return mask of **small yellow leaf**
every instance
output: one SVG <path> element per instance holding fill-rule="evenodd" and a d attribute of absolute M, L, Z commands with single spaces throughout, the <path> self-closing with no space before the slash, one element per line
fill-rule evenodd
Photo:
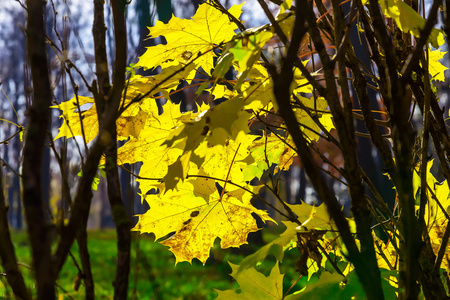
<path fill-rule="evenodd" d="M 219 295 L 216 299 L 223 300 L 242 299 L 258 299 L 262 300 L 267 299 L 283 299 L 283 279 L 284 275 L 280 273 L 278 262 L 273 268 L 269 276 L 267 277 L 253 268 L 244 271 L 237 274 L 239 267 L 240 266 L 229 263 L 232 269 L 232 273 L 231 276 L 236 280 L 239 285 L 239 292 L 236 290 L 230 290 L 222 291 L 216 290 Z"/>
<path fill-rule="evenodd" d="M 331 115 L 326 109 L 328 105 L 326 101 L 323 97 L 318 97 L 315 101 L 314 97 L 309 99 L 301 96 L 298 96 L 301 102 L 309 109 L 311 114 L 315 115 L 319 118 L 319 122 L 323 125 L 325 129 L 329 131 L 334 128 Z M 317 141 L 319 138 L 318 132 L 319 134 L 321 132 L 321 128 L 317 124 L 309 115 L 305 110 L 299 109 L 294 110 L 298 121 L 300 125 L 302 125 L 306 137 L 312 141 Z"/>
<path fill-rule="evenodd" d="M 280 14 L 291 8 L 293 3 L 293 0 L 285 0 L 280 6 L 280 10 L 279 14 Z"/>
<path fill-rule="evenodd" d="M 279 166 L 274 170 L 278 173 L 278 170 L 288 170 L 290 166 L 293 162 L 293 158 L 298 155 L 296 153 L 292 148 L 288 146 L 288 142 L 280 137 L 274 134 L 267 135 L 263 132 L 263 136 L 259 139 L 253 142 L 250 148 L 251 154 L 254 159 L 256 165 L 259 170 L 263 170 L 269 168 L 273 163 Z"/>
<path fill-rule="evenodd" d="M 309 230 L 313 229 L 330 230 L 334 230 L 334 222 L 329 215 L 325 204 L 316 207 L 316 206 L 305 204 L 298 205 L 289 205 L 290 207 L 298 217 L 299 221 L 305 224 L 301 227 L 305 227 Z"/>
<path fill-rule="evenodd" d="M 234 56 L 234 60 L 237 61 L 238 81 L 234 87 L 239 90 L 244 80 L 246 79 L 249 72 L 254 63 L 260 58 L 262 47 L 270 40 L 273 35 L 271 31 L 261 31 L 256 33 L 250 32 L 245 32 L 240 34 L 244 36 L 238 40 L 238 42 L 229 50 Z"/>
<path fill-rule="evenodd" d="M 282 262 L 284 255 L 284 247 L 288 245 L 292 242 L 296 243 L 297 224 L 292 222 L 281 221 L 286 226 L 286 230 L 276 239 L 269 243 L 268 243 L 254 253 L 245 257 L 241 262 L 238 269 L 234 273 L 237 275 L 247 269 L 256 266 L 257 263 L 262 262 L 270 253 L 280 262 Z"/>
<path fill-rule="evenodd" d="M 430 74 L 434 80 L 444 82 L 445 80 L 445 76 L 444 72 L 449 69 L 449 68 L 443 65 L 440 61 L 447 52 L 441 52 L 439 48 L 434 50 L 430 50 L 428 51 L 429 55 L 429 72 Z"/>
<path fill-rule="evenodd" d="M 357 28 L 358 32 L 359 32 L 363 33 L 364 31 L 364 29 L 362 27 L 360 22 L 359 22 L 356 24 Z"/>

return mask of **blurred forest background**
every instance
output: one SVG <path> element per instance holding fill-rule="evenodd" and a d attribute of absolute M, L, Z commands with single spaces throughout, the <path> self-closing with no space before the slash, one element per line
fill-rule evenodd
<path fill-rule="evenodd" d="M 25 57 L 25 32 L 26 12 L 20 0 L 5 0 L 0 3 L 0 162 L 8 167 L 4 169 L 10 225 L 17 230 L 24 227 L 20 194 L 20 172 L 22 143 L 18 137 L 21 125 L 26 127 L 26 111 L 31 101 L 30 74 Z M 45 18 L 48 38 L 64 51 L 90 84 L 94 78 L 94 50 L 92 34 L 93 3 L 89 1 L 71 0 L 49 0 L 46 7 Z M 128 63 L 135 63 L 146 47 L 164 42 L 161 38 L 147 39 L 148 27 L 154 25 L 157 19 L 166 22 L 174 15 L 181 18 L 190 18 L 195 12 L 200 2 L 196 0 L 132 0 L 126 12 L 128 36 Z M 79 95 L 90 95 L 82 79 L 77 72 L 72 71 L 73 81 L 67 75 L 60 62 L 49 45 L 48 50 L 54 99 L 55 104 L 69 100 L 74 94 L 74 87 L 78 88 Z M 390 181 L 376 170 L 382 167 L 377 151 L 366 136 L 358 137 L 359 149 L 359 159 L 365 171 L 385 199 L 392 203 L 395 196 Z M 60 178 L 60 171 L 51 151 L 49 139 L 49 146 L 46 150 L 44 167 L 42 169 L 44 199 L 47 199 L 49 211 L 53 214 L 64 208 L 63 203 Z M 301 199 L 307 202 L 317 201 L 299 161 L 283 177 L 280 189 L 290 203 L 297 203 Z M 107 200 L 105 180 L 100 179 L 100 183 L 95 191 L 88 226 L 89 230 L 113 227 L 112 214 Z M 132 216 L 147 211 L 146 203 L 141 204 L 138 195 L 139 189 L 131 174 L 120 169 L 120 176 L 123 198 L 132 223 L 136 221 Z M 80 169 L 80 160 L 74 140 L 58 139 L 56 149 L 66 149 L 63 157 L 69 172 L 69 182 L 75 190 Z M 268 22 L 256 0 L 246 1 L 242 18 L 248 26 L 257 26 Z M 180 91 L 171 96 L 171 101 L 180 102 L 185 110 L 195 109 L 194 103 L 202 100 L 182 82 L 179 87 Z M 358 30 L 352 30 L 351 38 L 359 48 L 355 51 L 363 62 L 367 62 L 368 58 L 366 45 L 359 43 Z M 329 184 L 333 186 L 343 204 L 347 203 L 348 193 L 340 187 L 340 182 L 329 177 Z M 51 136 L 55 137 L 61 124 L 59 110 L 54 109 L 50 128 Z M 442 107 L 448 107 L 448 86 L 443 84 L 439 91 Z M 114 57 L 113 31 L 107 30 L 107 44 L 109 57 Z M 335 154 L 335 149 L 324 149 L 328 157 L 336 166 L 340 166 L 340 157 Z M 112 28 L 112 16 L 107 4 L 105 8 L 105 25 Z M 373 110 L 381 110 L 373 92 L 371 102 Z M 220 1 L 227 8 L 234 4 L 242 2 L 237 0 Z M 138 164 L 125 167 L 138 174 Z M 357 124 L 357 130 L 364 132 L 362 121 Z M 109 61 L 111 71 L 114 62 Z M 327 147 L 319 143 L 318 147 Z"/>

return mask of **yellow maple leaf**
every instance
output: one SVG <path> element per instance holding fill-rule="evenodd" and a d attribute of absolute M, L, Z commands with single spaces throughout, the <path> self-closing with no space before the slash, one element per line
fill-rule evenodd
<path fill-rule="evenodd" d="M 264 132 L 261 138 L 253 142 L 250 146 L 251 155 L 254 159 L 254 163 L 248 165 L 245 170 L 244 168 L 245 178 L 261 177 L 265 169 L 269 168 L 272 164 L 276 164 L 277 166 L 275 173 L 279 171 L 289 170 L 289 168 L 293 162 L 293 158 L 297 155 L 294 149 L 288 146 L 288 142 L 281 137 L 274 134 L 268 135 Z"/>
<path fill-rule="evenodd" d="M 313 88 L 306 77 L 305 78 L 299 68 L 295 67 L 294 70 L 294 81 L 292 84 L 294 87 L 294 92 L 298 94 L 299 93 L 313 93 Z M 302 61 L 302 64 L 306 66 L 309 61 L 310 60 L 304 60 L 306 61 Z M 316 72 L 312 73 L 310 74 L 314 76 L 318 73 Z"/>
<path fill-rule="evenodd" d="M 264 108 L 267 109 L 269 105 L 276 102 L 275 97 L 273 93 L 273 80 L 268 76 L 266 77 L 253 77 L 251 82 L 245 82 L 241 87 L 242 93 L 242 97 L 245 104 L 245 109 L 252 109 L 255 113 Z"/>
<path fill-rule="evenodd" d="M 318 97 L 315 101 L 313 97 L 309 99 L 301 96 L 297 96 L 303 104 L 310 110 L 311 114 L 317 115 L 321 124 L 323 125 L 325 129 L 329 131 L 334 127 L 331 115 L 326 109 L 328 105 L 326 101 L 323 97 Z M 309 115 L 306 111 L 298 108 L 297 107 L 294 111 L 296 115 L 298 122 L 302 125 L 305 136 L 312 141 L 318 141 L 319 137 L 318 133 L 322 132 L 320 128 L 316 123 Z"/>
<path fill-rule="evenodd" d="M 151 69 L 161 66 L 163 69 L 169 66 L 181 64 L 185 65 L 192 61 L 195 66 L 200 67 L 209 74 L 213 68 L 214 50 L 217 46 L 232 39 L 235 34 L 234 31 L 238 27 L 227 16 L 207 3 L 204 3 L 198 7 L 196 14 L 192 18 L 192 20 L 185 19 L 181 19 L 174 17 L 166 24 L 162 22 L 158 21 L 155 26 L 149 28 L 150 33 L 149 36 L 153 37 L 164 36 L 167 42 L 166 45 L 159 45 L 152 47 L 141 56 L 136 66 Z M 229 9 L 229 13 L 235 17 L 238 18 L 241 13 L 242 4 L 233 6 Z"/>
<path fill-rule="evenodd" d="M 284 1 L 279 12 L 277 16 L 276 15 L 276 19 L 278 22 L 280 27 L 287 38 L 291 36 L 294 26 L 295 18 L 293 13 L 292 12 L 288 12 L 285 10 L 289 9 L 292 5 L 293 0 Z"/>
<path fill-rule="evenodd" d="M 445 230 L 448 225 L 448 220 L 444 212 L 442 211 L 441 206 L 444 208 L 446 213 L 450 213 L 450 191 L 447 182 L 445 181 L 439 184 L 431 173 L 426 177 L 433 177 L 435 184 L 430 187 L 433 191 L 437 199 L 440 203 L 440 206 L 435 199 L 430 197 L 425 209 L 424 218 L 425 223 L 428 229 L 431 245 L 436 256 L 441 247 Z M 447 244 L 447 249 L 445 252 L 444 258 L 441 266 L 448 270 L 450 269 L 450 244 Z"/>
<path fill-rule="evenodd" d="M 378 2 L 381 7 L 384 14 L 389 17 L 394 19 L 397 26 L 404 32 L 410 33 L 419 38 L 422 30 L 425 26 L 426 20 L 422 17 L 410 6 L 403 1 L 399 0 L 383 0 Z M 433 47 L 437 48 L 445 42 L 443 34 L 443 31 L 435 28 L 433 28 L 427 41 L 432 44 Z"/>
<path fill-rule="evenodd" d="M 182 153 L 178 160 L 169 167 L 172 172 L 164 178 L 167 183 L 166 188 L 170 189 L 174 188 L 178 180 L 183 180 L 186 176 L 189 170 L 189 161 L 193 161 L 200 168 L 206 155 L 210 152 L 212 147 L 223 145 L 230 139 L 234 140 L 238 143 L 244 143 L 249 136 L 247 133 L 249 132 L 248 121 L 250 114 L 243 109 L 244 103 L 238 96 L 202 112 L 193 120 L 186 122 L 171 132 L 163 144 L 171 148 L 176 147 L 182 149 Z M 195 153 L 196 158 L 191 159 Z"/>
<path fill-rule="evenodd" d="M 249 30 L 239 34 L 239 39 L 233 47 L 229 50 L 234 56 L 234 60 L 236 63 L 236 69 L 238 72 L 238 81 L 235 86 L 236 89 L 240 89 L 240 87 L 244 80 L 246 79 L 249 72 L 254 63 L 260 59 L 262 48 L 272 37 L 273 33 L 269 31 L 264 31 L 256 32 Z"/>
<path fill-rule="evenodd" d="M 276 102 L 273 92 L 273 82 L 266 69 L 259 61 L 256 61 L 248 71 L 247 78 L 248 76 L 248 81 L 244 81 L 240 86 L 239 90 L 235 89 L 231 91 L 224 85 L 216 85 L 209 91 L 217 98 L 223 98 L 232 99 L 237 98 L 244 102 L 244 110 L 253 110 L 254 112 L 258 112 L 262 109 L 269 110 L 274 106 L 272 104 Z"/>
<path fill-rule="evenodd" d="M 75 97 L 67 101 L 51 107 L 60 109 L 62 112 L 59 119 L 63 119 L 63 123 L 59 129 L 59 133 L 54 140 L 64 137 L 70 138 L 76 136 L 83 136 L 83 127 L 86 140 L 87 143 L 91 141 L 98 135 L 98 120 L 97 113 L 94 102 L 94 99 L 90 97 L 78 96 L 78 103 L 80 107 L 78 111 L 77 100 Z"/>
<path fill-rule="evenodd" d="M 244 171 L 247 167 L 247 162 L 245 160 L 250 154 L 249 148 L 257 136 L 253 135 L 245 135 L 245 138 L 240 139 L 239 143 L 233 140 L 226 141 L 225 145 L 218 145 L 205 152 L 206 154 L 201 165 L 204 172 L 212 177 L 227 180 L 231 180 L 233 183 L 246 186 L 245 182 L 254 178 L 249 179 L 244 177 Z M 228 190 L 238 189 L 239 187 L 233 185 L 229 185 Z"/>
<path fill-rule="evenodd" d="M 116 121 L 118 140 L 125 140 L 132 136 L 137 138 L 144 127 L 148 120 L 156 120 L 155 116 L 158 116 L 158 110 L 157 105 L 153 97 L 160 92 L 168 98 L 171 90 L 176 88 L 180 80 L 186 77 L 189 69 L 178 73 L 167 79 L 173 70 L 173 68 L 170 68 L 157 75 L 146 77 L 135 75 L 127 82 L 127 86 L 123 93 L 125 97 L 125 105 L 127 105 L 139 97 L 148 93 L 148 95 L 138 102 L 131 104 L 121 115 Z M 80 114 L 78 111 L 76 97 L 57 105 L 50 107 L 62 110 L 61 117 L 64 121 L 55 140 L 62 137 L 70 138 L 76 136 L 82 136 L 81 122 L 83 124 L 84 134 L 88 143 L 94 139 L 98 133 L 98 121 L 97 110 L 94 99 L 91 97 L 78 96 L 82 121 L 80 121 Z"/>
<path fill-rule="evenodd" d="M 303 229 L 299 228 L 300 231 L 306 228 L 309 230 L 313 229 L 330 230 L 335 229 L 335 224 L 331 217 L 328 213 L 326 205 L 322 204 L 318 206 L 309 205 L 305 203 L 298 205 L 288 205 L 298 217 L 299 221 L 303 223 L 302 224 Z"/>
<path fill-rule="evenodd" d="M 143 162 L 139 174 L 143 179 L 136 180 L 140 183 L 140 190 L 144 195 L 156 185 L 160 183 L 156 180 L 152 181 L 144 178 L 150 178 L 161 179 L 165 177 L 169 170 L 169 165 L 175 163 L 182 153 L 181 149 L 177 147 L 167 147 L 164 143 L 172 130 L 183 123 L 183 118 L 187 116 L 189 120 L 194 114 L 188 113 L 183 115 L 180 111 L 180 105 L 169 101 L 163 107 L 163 113 L 158 116 L 158 108 L 156 106 L 141 106 L 147 113 L 146 122 L 137 139 L 133 137 L 118 149 L 118 159 L 121 164 L 130 164 L 138 162 Z"/>
<path fill-rule="evenodd" d="M 398 244 L 398 240 L 393 234 L 387 243 L 386 243 L 379 239 L 378 237 L 374 236 L 374 243 L 379 246 L 375 247 L 378 266 L 381 269 L 385 269 L 392 270 L 390 269 L 398 267 L 398 254 L 395 247 L 393 246 L 393 242 Z"/>
<path fill-rule="evenodd" d="M 413 193 L 415 197 L 421 184 L 420 171 L 420 163 L 418 163 L 415 167 L 415 172 L 413 172 Z M 427 175 L 427 183 L 430 187 L 434 187 L 435 183 L 437 183 L 437 181 L 434 177 L 430 171 L 432 167 L 434 159 L 427 162 L 427 171 L 426 169 Z"/>
<path fill-rule="evenodd" d="M 444 82 L 445 80 L 445 76 L 444 72 L 449 69 L 449 68 L 443 65 L 440 61 L 447 52 L 441 52 L 440 49 L 430 50 L 431 49 L 428 50 L 429 56 L 429 72 L 433 79 L 437 81 L 441 81 Z"/>
<path fill-rule="evenodd" d="M 58 105 L 52 106 L 50 107 L 62 110 L 60 118 L 63 119 L 63 123 L 59 129 L 59 133 L 55 138 L 55 140 L 62 137 L 71 138 L 77 136 L 83 136 L 82 126 L 83 128 L 87 144 L 88 143 L 95 139 L 98 133 L 98 118 L 96 106 L 93 98 L 81 96 L 78 96 L 80 107 L 80 112 L 78 111 L 75 97 Z M 117 136 L 118 140 L 124 140 L 131 136 L 138 136 L 145 123 L 145 121 L 148 115 L 140 109 L 138 104 L 134 104 L 123 114 L 116 120 Z"/>
<path fill-rule="evenodd" d="M 179 104 L 175 104 L 169 101 L 163 107 L 163 113 L 158 116 L 158 108 L 154 105 L 142 108 L 148 113 L 145 125 L 141 131 L 141 135 L 137 138 L 132 138 L 120 148 L 118 152 L 119 158 L 122 163 L 132 163 L 151 160 L 153 155 L 156 155 L 156 152 L 164 152 L 165 147 L 160 147 L 173 129 L 182 124 L 178 119 L 182 115 Z"/>
<path fill-rule="evenodd" d="M 244 108 L 244 102 L 239 97 L 235 97 L 199 114 L 193 121 L 186 122 L 171 132 L 165 143 L 170 147 L 179 144 L 185 153 L 195 151 L 197 155 L 204 157 L 208 148 L 218 145 L 223 145 L 229 138 L 237 140 L 241 133 L 248 133 L 249 129 L 247 123 L 251 113 L 246 112 Z"/>
<path fill-rule="evenodd" d="M 268 255 L 272 255 L 280 262 L 282 262 L 284 255 L 284 248 L 291 243 L 296 241 L 297 228 L 297 224 L 292 222 L 281 221 L 286 227 L 286 229 L 279 237 L 263 246 L 259 250 L 252 254 L 245 257 L 241 262 L 238 269 L 235 273 L 238 274 L 249 268 L 253 267 L 257 265 L 257 263 L 262 262 Z"/>
<path fill-rule="evenodd" d="M 427 188 L 431 189 L 431 191 L 427 190 L 428 200 L 425 207 L 424 214 L 424 219 L 430 239 L 431 245 L 436 256 L 441 246 L 445 229 L 449 223 L 445 213 L 442 211 L 441 206 L 447 214 L 450 213 L 450 190 L 446 180 L 440 183 L 439 182 L 430 171 L 433 164 L 433 160 L 430 160 L 427 164 Z M 415 171 L 413 174 L 413 181 L 414 194 L 415 196 L 420 186 L 420 176 L 418 175 L 420 170 L 420 164 L 415 167 Z M 450 245 L 447 245 L 447 250 L 444 258 L 442 262 L 443 267 L 450 270 Z M 419 210 L 419 205 L 416 205 L 416 210 Z"/>
<path fill-rule="evenodd" d="M 284 275 L 280 273 L 278 262 L 273 268 L 269 276 L 267 277 L 253 268 L 238 273 L 239 266 L 229 263 L 230 267 L 232 268 L 232 272 L 231 276 L 236 280 L 240 287 L 239 290 L 228 290 L 224 291 L 216 290 L 219 296 L 215 299 L 224 300 L 253 299 L 277 299 L 279 300 L 284 299 L 283 294 L 283 279 Z"/>
<path fill-rule="evenodd" d="M 164 237 L 171 233 L 176 232 L 172 236 L 160 243 L 168 246 L 175 255 L 177 263 L 184 261 L 191 262 L 194 257 L 205 263 L 210 254 L 210 250 L 216 238 L 221 238 L 221 248 L 236 247 L 246 243 L 248 233 L 257 231 L 258 227 L 252 214 L 256 214 L 264 221 L 272 220 L 265 211 L 258 210 L 249 203 L 253 195 L 247 192 L 226 192 L 221 195 L 216 190 L 212 191 L 208 202 L 203 198 L 194 195 L 193 189 L 196 182 L 192 180 L 178 183 L 176 190 L 168 190 L 162 195 L 146 195 L 145 199 L 151 208 L 144 214 L 139 216 L 139 221 L 133 230 L 143 233 L 154 233 L 157 239 Z M 159 190 L 164 190 L 164 184 L 160 185 Z M 252 187 L 256 192 L 260 187 Z M 203 190 L 209 186 L 202 186 Z"/>

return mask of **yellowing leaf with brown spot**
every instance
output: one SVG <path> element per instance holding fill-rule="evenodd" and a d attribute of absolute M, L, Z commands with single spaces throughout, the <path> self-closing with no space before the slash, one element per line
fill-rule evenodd
<path fill-rule="evenodd" d="M 161 66 L 163 69 L 168 66 L 191 63 L 196 66 L 201 68 L 209 74 L 213 66 L 214 50 L 216 46 L 231 40 L 235 34 L 236 24 L 231 21 L 227 15 L 222 13 L 217 9 L 206 3 L 200 5 L 196 13 L 191 20 L 173 17 L 167 24 L 158 21 L 155 26 L 149 28 L 150 33 L 149 36 L 153 37 L 164 36 L 167 42 L 166 46 L 161 44 L 150 48 L 140 58 L 136 66 L 151 69 Z M 229 9 L 229 13 L 235 17 L 238 18 L 241 13 L 242 4 L 233 6 Z"/>
<path fill-rule="evenodd" d="M 176 189 L 167 191 L 162 195 L 146 195 L 145 199 L 151 208 L 144 214 L 139 216 L 139 220 L 134 230 L 143 233 L 154 233 L 157 239 L 166 236 L 171 233 L 175 232 L 172 236 L 160 243 L 169 247 L 176 257 L 176 263 L 184 261 L 191 262 L 194 257 L 205 263 L 210 254 L 210 250 L 216 238 L 221 238 L 221 248 L 236 247 L 247 243 L 247 233 L 257 231 L 258 227 L 252 214 L 258 215 L 263 221 L 271 220 L 266 211 L 256 209 L 249 203 L 253 195 L 247 192 L 236 193 L 225 192 L 222 198 L 217 191 L 211 193 L 208 204 L 202 197 L 196 197 L 192 190 L 196 182 L 191 180 L 178 184 Z M 164 190 L 164 186 L 160 185 L 160 190 Z"/>

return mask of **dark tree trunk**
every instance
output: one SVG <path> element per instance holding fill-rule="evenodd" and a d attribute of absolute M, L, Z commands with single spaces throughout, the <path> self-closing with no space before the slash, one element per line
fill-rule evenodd
<path fill-rule="evenodd" d="M 106 147 L 106 161 L 105 165 L 107 182 L 108 199 L 110 204 L 113 215 L 113 219 L 116 225 L 117 239 L 117 247 L 118 253 L 116 273 L 114 284 L 114 299 L 126 299 L 128 294 L 128 286 L 130 266 L 131 235 L 130 228 L 130 224 L 122 198 L 117 163 L 117 132 L 115 122 L 105 126 L 106 120 L 105 115 L 118 116 L 119 105 L 122 99 L 122 93 L 125 83 L 125 70 L 127 58 L 127 44 L 125 20 L 125 10 L 126 2 L 122 0 L 111 0 L 114 29 L 115 49 L 114 70 L 112 82 L 112 88 L 109 80 L 108 63 L 106 51 L 106 29 L 104 23 L 103 2 L 94 0 L 94 24 L 93 29 L 95 48 L 96 72 L 99 84 L 93 87 L 95 102 L 97 106 L 98 119 L 100 127 L 107 129 L 109 140 L 105 143 Z"/>
<path fill-rule="evenodd" d="M 0 246 L 0 259 L 3 269 L 6 274 L 6 278 L 8 283 L 11 287 L 15 296 L 24 300 L 32 299 L 25 284 L 23 276 L 18 267 L 16 253 L 15 255 L 14 246 L 12 242 L 9 227 L 7 213 L 6 199 L 4 198 L 2 166 L 0 164 Z"/>
<path fill-rule="evenodd" d="M 122 187 L 121 191 L 124 204 L 129 220 L 130 223 L 132 223 L 132 216 L 135 214 L 134 209 L 134 200 L 135 190 L 134 190 L 132 182 L 131 183 L 132 178 L 130 173 L 122 169 L 119 172 L 120 186 Z M 124 166 L 127 170 L 131 170 L 131 165 L 128 164 Z"/>
<path fill-rule="evenodd" d="M 29 119 L 28 127 L 23 154 L 23 200 L 29 237 L 32 250 L 37 287 L 37 299 L 55 299 L 55 278 L 53 271 L 51 258 L 50 239 L 44 209 L 44 203 L 42 187 L 42 171 L 45 142 L 50 121 L 50 108 L 52 96 L 50 85 L 47 55 L 46 50 L 44 19 L 44 2 L 39 0 L 29 0 L 26 2 L 28 10 L 27 31 L 27 51 L 33 84 L 33 97 L 31 106 L 28 111 Z"/>

